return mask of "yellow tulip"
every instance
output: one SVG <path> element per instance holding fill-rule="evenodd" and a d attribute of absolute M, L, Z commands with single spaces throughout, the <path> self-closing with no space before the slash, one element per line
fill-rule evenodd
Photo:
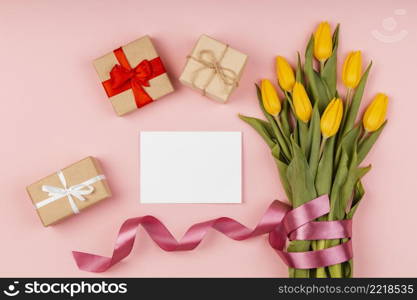
<path fill-rule="evenodd" d="M 301 83 L 297 82 L 294 84 L 293 93 L 293 104 L 296 116 L 302 121 L 306 123 L 310 120 L 312 112 L 312 106 L 309 98 L 304 87 Z"/>
<path fill-rule="evenodd" d="M 359 51 L 353 51 L 351 52 L 350 52 L 345 61 L 343 67 L 342 75 L 342 79 L 346 87 L 351 88 L 353 89 L 357 87 L 361 78 L 362 68 L 362 63 L 361 52 Z"/>
<path fill-rule="evenodd" d="M 324 138 L 328 138 L 335 135 L 339 129 L 341 122 L 343 114 L 343 101 L 339 98 L 333 98 L 327 106 L 321 118 L 320 125 L 321 131 Z"/>
<path fill-rule="evenodd" d="M 384 122 L 386 118 L 387 107 L 388 103 L 388 96 L 382 93 L 378 93 L 373 100 L 366 110 L 363 119 L 363 125 L 367 132 L 372 132 L 377 130 L 381 127 Z"/>
<path fill-rule="evenodd" d="M 280 56 L 279 55 L 276 59 L 277 75 L 279 83 L 282 89 L 288 92 L 291 92 L 293 88 L 295 82 L 295 78 L 293 70 L 289 64 L 284 57 Z"/>
<path fill-rule="evenodd" d="M 333 48 L 332 41 L 331 29 L 329 23 L 327 22 L 321 22 L 318 26 L 314 34 L 314 56 L 315 56 L 317 60 L 322 61 L 327 59 L 331 56 Z"/>
<path fill-rule="evenodd" d="M 266 111 L 270 114 L 274 116 L 276 116 L 280 113 L 281 109 L 281 105 L 280 100 L 276 91 L 274 87 L 271 82 L 267 79 L 263 79 L 261 82 L 261 92 L 263 105 Z"/>

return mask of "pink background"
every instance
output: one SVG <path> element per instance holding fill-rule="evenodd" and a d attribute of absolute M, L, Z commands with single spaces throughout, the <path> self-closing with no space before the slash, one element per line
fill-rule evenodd
<path fill-rule="evenodd" d="M 237 117 L 238 112 L 260 116 L 253 85 L 262 77 L 274 78 L 274 57 L 280 53 L 295 63 L 295 51 L 304 49 L 308 37 L 320 20 L 329 20 L 332 25 L 341 22 L 340 59 L 351 49 L 362 49 L 365 63 L 372 59 L 374 64 L 364 99 L 368 101 L 379 90 L 390 96 L 389 124 L 367 160 L 375 165 L 364 181 L 367 192 L 354 222 L 355 276 L 417 276 L 416 199 L 415 195 L 417 159 L 417 146 L 414 138 L 416 102 L 415 93 L 417 2 L 413 1 L 234 1 L 44 1 L 3 0 L 0 5 L 1 109 L 0 185 L 2 190 L 0 203 L 1 235 L 0 276 L 98 276 L 77 270 L 71 255 L 71 249 L 106 255 L 110 255 L 119 226 L 125 218 L 147 214 L 160 217 L 178 238 L 192 223 L 220 216 L 232 217 L 251 227 L 255 225 L 273 198 L 285 199 L 273 161 L 260 137 Z M 243 131 L 244 170 L 243 179 L 243 205 L 139 205 L 138 136 L 140 130 L 228 130 Z M 234 242 L 212 231 L 196 251 L 185 253 L 168 253 L 162 251 L 140 230 L 134 250 L 129 258 L 100 276 L 250 276 L 287 277 L 287 269 L 262 237 L 244 242 Z M 145 34 L 151 35 L 175 85 L 176 92 L 123 118 L 116 117 L 91 64 L 93 59 Z M 26 185 L 88 155 L 100 158 L 113 190 L 114 197 L 54 227 L 43 228 L 25 191 Z M 201 33 L 208 34 L 248 54 L 250 58 L 239 87 L 226 106 L 204 98 L 177 81 L 188 53 Z M 375 38 L 371 33 L 375 28 L 390 36 L 405 29 L 408 35 L 396 43 L 386 43 Z M 386 31 L 382 27 L 382 20 L 393 16 L 398 27 L 386 20 Z M 395 15 L 395 9 L 405 9 L 405 15 Z"/>

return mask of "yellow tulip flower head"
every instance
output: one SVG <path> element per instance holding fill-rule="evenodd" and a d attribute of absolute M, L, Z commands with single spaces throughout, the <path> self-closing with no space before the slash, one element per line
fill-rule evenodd
<path fill-rule="evenodd" d="M 285 58 L 279 55 L 276 59 L 277 75 L 279 83 L 282 89 L 288 92 L 291 92 L 293 88 L 295 82 L 295 78 L 293 70 Z"/>
<path fill-rule="evenodd" d="M 272 84 L 268 79 L 263 79 L 261 82 L 261 88 L 262 102 L 265 109 L 270 115 L 276 116 L 280 113 L 281 109 L 281 104 L 276 90 Z"/>
<path fill-rule="evenodd" d="M 387 95 L 382 93 L 378 93 L 373 100 L 366 110 L 363 119 L 363 126 L 367 132 L 372 132 L 377 130 L 381 127 L 385 120 L 387 111 L 388 99 Z"/>
<path fill-rule="evenodd" d="M 321 118 L 320 122 L 320 126 L 322 134 L 326 138 L 332 137 L 336 134 L 339 129 L 341 122 L 343 114 L 343 101 L 339 98 L 333 98 L 327 106 Z"/>
<path fill-rule="evenodd" d="M 361 78 L 362 68 L 362 61 L 361 52 L 359 51 L 353 51 L 348 54 L 348 55 L 344 63 L 342 73 L 342 80 L 346 87 L 351 88 L 353 89 L 357 87 Z"/>
<path fill-rule="evenodd" d="M 312 112 L 312 107 L 311 102 L 308 96 L 304 87 L 300 82 L 296 82 L 294 85 L 293 90 L 293 104 L 296 116 L 302 121 L 306 123 L 310 120 Z"/>
<path fill-rule="evenodd" d="M 321 22 L 318 26 L 314 34 L 314 56 L 315 56 L 317 60 L 322 61 L 327 59 L 331 56 L 333 48 L 333 44 L 332 39 L 331 30 L 330 26 L 328 22 Z"/>

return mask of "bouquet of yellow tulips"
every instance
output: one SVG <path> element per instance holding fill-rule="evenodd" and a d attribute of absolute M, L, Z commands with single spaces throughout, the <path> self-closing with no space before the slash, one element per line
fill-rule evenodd
<path fill-rule="evenodd" d="M 266 79 L 262 80 L 260 86 L 256 85 L 260 106 L 267 121 L 241 115 L 240 117 L 254 128 L 261 136 L 270 148 L 277 167 L 281 182 L 291 205 L 295 208 L 321 195 L 328 194 L 330 199 L 330 212 L 318 221 L 352 219 L 365 192 L 360 180 L 372 167 L 360 165 L 380 135 L 386 123 L 386 115 L 388 100 L 387 95 L 378 93 L 363 114 L 362 122 L 355 123 L 357 118 L 366 83 L 372 62 L 362 74 L 362 60 L 360 51 L 354 51 L 349 54 L 343 64 L 342 81 L 346 88 L 340 94 L 337 89 L 337 53 L 339 34 L 339 24 L 335 29 L 332 35 L 329 23 L 322 22 L 311 37 L 306 48 L 303 67 L 299 54 L 295 73 L 285 58 L 278 56 L 276 62 L 278 82 L 283 94 L 282 102 L 272 83 Z M 290 277 L 314 278 L 329 277 L 353 277 L 353 261 L 314 269 L 289 269 Z M 288 244 L 287 252 L 300 252 L 323 249 L 338 245 L 346 240 L 337 239 L 332 240 L 293 241 Z"/>

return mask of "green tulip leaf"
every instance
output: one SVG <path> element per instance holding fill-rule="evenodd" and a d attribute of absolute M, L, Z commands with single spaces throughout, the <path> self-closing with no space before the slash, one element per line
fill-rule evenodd
<path fill-rule="evenodd" d="M 343 134 L 351 130 L 353 127 L 357 117 L 365 87 L 367 80 L 372 65 L 371 61 L 366 70 L 362 76 L 358 85 L 352 98 L 352 101 L 348 111 L 346 113 L 346 120 L 344 123 Z"/>
<path fill-rule="evenodd" d="M 291 132 L 290 125 L 288 117 L 289 111 L 289 105 L 287 100 L 283 100 L 282 105 L 282 110 L 279 116 L 281 120 L 284 135 L 289 139 Z"/>
<path fill-rule="evenodd" d="M 279 159 L 280 157 L 280 149 L 279 144 L 275 144 L 271 149 L 271 153 L 274 158 Z"/>
<path fill-rule="evenodd" d="M 352 219 L 359 205 L 359 204 L 365 193 L 365 191 L 362 184 L 360 180 L 358 180 L 355 186 L 351 208 L 347 214 L 346 219 Z M 347 262 L 343 263 L 343 267 L 345 268 L 345 276 L 348 278 L 352 277 L 353 273 L 353 261 L 352 259 Z M 343 243 L 347 241 L 347 239 L 343 239 Z"/>
<path fill-rule="evenodd" d="M 255 129 L 264 140 L 271 149 L 277 144 L 274 141 L 274 136 L 273 131 L 271 125 L 267 122 L 263 120 L 257 118 L 249 117 L 242 115 L 239 114 L 239 118 L 248 123 L 251 127 Z"/>
<path fill-rule="evenodd" d="M 293 133 L 293 137 L 295 142 L 299 145 L 300 145 L 299 127 L 298 120 L 297 122 L 296 120 L 294 129 Z"/>
<path fill-rule="evenodd" d="M 345 211 L 345 207 L 343 206 L 341 194 L 341 190 L 347 179 L 348 175 L 348 162 L 349 158 L 345 150 L 342 148 L 340 161 L 336 173 L 331 189 L 330 200 L 330 210 L 328 220 L 339 220 L 343 219 Z"/>
<path fill-rule="evenodd" d="M 288 246 L 287 249 L 288 252 L 305 252 L 310 250 L 311 245 L 311 241 L 305 240 L 294 240 L 296 241 L 291 241 Z M 292 278 L 309 278 L 310 276 L 310 269 L 297 269 L 289 268 L 289 277 Z"/>
<path fill-rule="evenodd" d="M 333 98 L 326 84 L 317 71 L 314 71 L 314 77 L 316 81 L 316 85 L 317 85 L 320 97 L 321 111 L 325 111 L 324 110 L 332 98 Z"/>
<path fill-rule="evenodd" d="M 298 144 L 292 139 L 293 158 L 289 165 L 288 164 L 287 175 L 288 180 L 291 184 L 291 193 L 293 197 L 293 206 L 297 207 L 313 199 L 317 196 L 314 184 L 314 180 L 312 176 L 306 159 L 302 150 Z"/>
<path fill-rule="evenodd" d="M 320 144 L 321 140 L 320 121 L 320 115 L 318 110 L 318 106 L 316 103 L 313 108 L 312 115 L 310 122 L 309 131 L 309 140 L 311 145 L 310 147 L 309 164 L 312 175 L 315 179 L 319 161 Z"/>
<path fill-rule="evenodd" d="M 367 165 L 369 166 L 357 168 L 356 172 L 356 176 L 357 180 L 360 180 L 361 179 L 371 170 L 372 166 L 373 165 Z"/>
<path fill-rule="evenodd" d="M 265 109 L 263 105 L 262 98 L 261 90 L 259 86 L 256 83 L 255 85 L 257 93 L 258 103 L 259 101 L 259 106 L 264 115 L 267 119 L 270 117 L 271 117 L 267 111 Z"/>
<path fill-rule="evenodd" d="M 315 184 L 318 195 L 330 194 L 332 186 L 333 170 L 333 160 L 334 152 L 335 136 L 329 138 L 324 146 L 324 150 L 321 156 L 319 163 L 315 180 Z"/>
<path fill-rule="evenodd" d="M 297 120 L 298 126 L 299 138 L 299 142 L 302 150 L 306 158 L 307 157 L 309 156 L 310 149 L 310 145 L 308 131 L 308 125 L 303 122 L 299 120 Z"/>
<path fill-rule="evenodd" d="M 356 143 L 354 143 L 354 146 L 352 151 L 353 153 L 351 157 L 350 156 L 349 168 L 348 173 L 342 188 L 341 189 L 340 194 L 340 198 L 339 200 L 341 205 L 342 211 L 340 212 L 339 219 L 343 219 L 347 208 L 353 194 L 354 187 L 358 179 L 357 162 L 357 154 Z M 348 153 L 348 157 L 349 159 L 349 155 Z M 345 149 L 344 146 L 343 149 Z"/>
<path fill-rule="evenodd" d="M 363 186 L 360 180 L 358 180 L 355 187 L 354 192 L 351 209 L 349 211 L 347 214 L 347 219 L 352 219 L 359 205 L 359 204 L 363 197 L 365 193 L 364 187 Z"/>
<path fill-rule="evenodd" d="M 342 137 L 341 141 L 337 148 L 335 159 L 336 165 L 339 160 L 342 147 L 345 149 L 348 155 L 349 159 L 351 159 L 353 155 L 354 148 L 356 147 L 358 138 L 361 131 L 361 128 L 358 126 L 356 126 L 352 129 Z"/>
<path fill-rule="evenodd" d="M 314 181 L 309 169 L 307 161 L 301 149 L 293 139 L 291 141 L 294 155 L 292 160 L 287 169 L 287 177 L 291 187 L 292 203 L 293 207 L 297 207 L 315 198 L 316 194 L 314 185 Z M 298 241 L 291 241 L 286 251 L 293 252 L 302 252 L 309 251 L 311 246 L 311 241 L 306 240 Z M 309 277 L 310 270 L 306 269 L 294 269 L 290 268 L 289 272 L 291 277 Z"/>
<path fill-rule="evenodd" d="M 304 85 L 305 85 L 303 73 L 301 63 L 300 54 L 301 53 L 297 52 L 297 60 L 296 77 L 296 81 L 302 83 Z"/>
<path fill-rule="evenodd" d="M 337 52 L 339 36 L 339 24 L 338 24 L 334 32 L 333 37 L 333 49 L 332 54 L 326 62 L 322 72 L 321 76 L 327 87 L 329 91 L 331 98 L 336 97 L 337 77 Z"/>
<path fill-rule="evenodd" d="M 327 104 L 329 100 L 329 96 L 327 95 L 326 88 L 323 82 L 320 77 L 316 72 L 313 67 L 313 50 L 314 38 L 315 37 L 311 36 L 306 49 L 305 56 L 304 70 L 306 77 L 308 81 L 308 85 L 313 97 L 314 103 L 318 103 L 320 111 L 323 111 Z"/>
<path fill-rule="evenodd" d="M 358 147 L 358 164 L 359 164 L 363 161 L 382 132 L 387 122 L 386 120 L 383 125 L 377 130 L 373 132 L 367 137 L 366 137 L 363 141 Z"/>
<path fill-rule="evenodd" d="M 259 86 L 255 84 L 257 90 L 257 94 L 259 103 L 259 105 L 265 116 L 271 126 L 275 138 L 278 142 L 283 153 L 287 160 L 288 162 L 291 158 L 291 153 L 289 147 L 289 145 L 286 140 L 279 128 L 275 120 L 265 109 L 263 105 L 261 92 Z"/>
<path fill-rule="evenodd" d="M 292 198 L 291 187 L 287 177 L 287 173 L 288 165 L 283 162 L 275 157 L 274 156 L 277 167 L 280 178 L 280 181 L 283 187 L 286 194 L 287 198 L 291 205 L 292 205 Z"/>

